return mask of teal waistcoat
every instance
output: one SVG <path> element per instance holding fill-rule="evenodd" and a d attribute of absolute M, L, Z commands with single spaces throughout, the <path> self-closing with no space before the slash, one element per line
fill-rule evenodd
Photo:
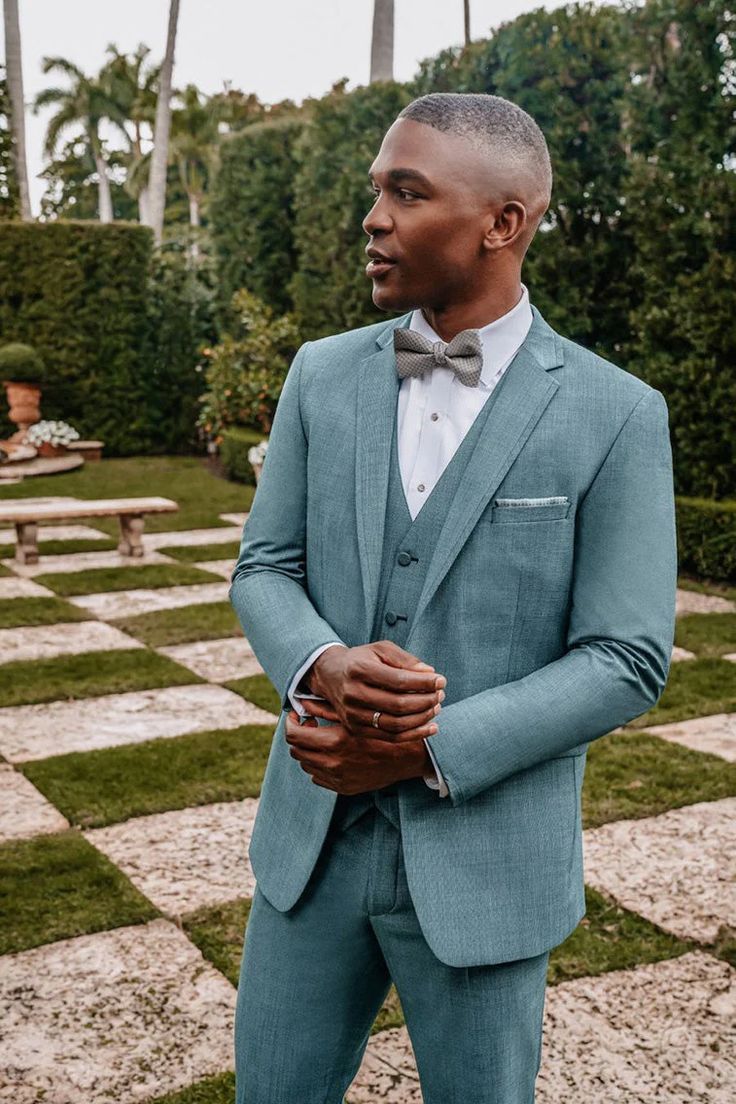
<path fill-rule="evenodd" d="M 371 641 L 386 639 L 404 647 L 438 534 L 491 408 L 498 394 L 501 380 L 490 394 L 415 518 L 411 517 L 402 482 L 398 453 L 398 417 L 394 418 L 391 447 L 382 562 Z M 363 809 L 374 802 L 374 794 L 395 792 L 397 784 L 353 795 L 338 795 L 334 816 L 346 824 L 354 821 Z M 350 812 L 346 820 L 345 815 L 349 806 Z"/>

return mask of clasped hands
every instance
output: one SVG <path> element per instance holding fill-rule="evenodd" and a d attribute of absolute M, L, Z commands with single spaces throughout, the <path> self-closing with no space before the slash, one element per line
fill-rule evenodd
<path fill-rule="evenodd" d="M 309 690 L 329 700 L 299 699 L 311 719 L 301 722 L 295 710 L 288 710 L 284 734 L 291 753 L 316 784 L 348 796 L 387 786 L 396 781 L 421 776 L 433 767 L 423 739 L 438 730 L 433 722 L 444 698 L 445 677 L 391 641 L 383 640 L 352 648 L 336 646 L 325 649 L 308 671 Z M 379 728 L 371 724 L 376 711 L 380 711 Z M 319 726 L 317 716 L 335 723 Z"/>

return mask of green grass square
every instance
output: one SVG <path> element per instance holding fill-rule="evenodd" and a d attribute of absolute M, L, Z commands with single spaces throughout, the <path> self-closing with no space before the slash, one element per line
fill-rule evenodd
<path fill-rule="evenodd" d="M 256 706 L 274 714 L 278 717 L 282 710 L 281 698 L 267 675 L 261 673 L 230 681 L 224 684 L 225 686 Z"/>
<path fill-rule="evenodd" d="M 62 596 L 71 596 L 139 589 L 143 589 L 222 582 L 221 576 L 189 565 L 175 564 L 150 564 L 132 567 L 91 568 L 76 572 L 40 574 L 35 581 Z"/>
<path fill-rule="evenodd" d="M 0 708 L 54 701 L 79 699 L 117 693 L 199 683 L 205 680 L 174 661 L 142 647 L 128 650 L 93 652 L 35 660 L 13 662 L 0 666 Z"/>
<path fill-rule="evenodd" d="M 729 763 L 717 756 L 695 751 L 646 732 L 632 732 L 612 733 L 593 741 L 588 749 L 582 796 L 583 827 L 592 828 L 610 822 L 658 815 L 669 810 L 704 801 L 715 801 L 736 794 L 736 763 Z"/>
<path fill-rule="evenodd" d="M 230 637 L 242 636 L 242 630 L 230 602 L 224 601 L 213 603 L 202 603 L 189 606 L 136 615 L 111 622 L 116 627 L 151 647 L 158 647 Z"/>
<path fill-rule="evenodd" d="M 211 560 L 224 560 L 231 559 L 234 563 L 240 552 L 240 542 L 228 542 L 194 546 L 168 546 L 160 548 L 159 552 L 183 563 L 192 563 Z"/>
<path fill-rule="evenodd" d="M 151 902 L 135 888 L 120 870 L 77 831 L 73 829 L 51 835 L 44 835 L 0 845 L 0 954 L 8 954 L 79 935 L 145 922 L 161 915 Z"/>
<path fill-rule="evenodd" d="M 31 597 L 19 597 L 0 602 L 0 629 L 46 625 L 62 622 L 78 622 L 92 619 L 89 613 L 59 598 Z"/>
<path fill-rule="evenodd" d="M 142 815 L 258 796 L 274 732 L 274 726 L 247 725 L 231 730 L 215 730 L 109 748 L 78 752 L 23 763 L 18 766 L 24 774 L 69 821 L 84 828 L 100 827 Z"/>
<path fill-rule="evenodd" d="M 736 662 L 713 657 L 708 658 L 680 661 L 671 664 L 667 685 L 657 705 L 632 721 L 629 727 L 641 729 L 649 728 L 656 725 L 673 723 L 696 717 L 736 711 Z"/>

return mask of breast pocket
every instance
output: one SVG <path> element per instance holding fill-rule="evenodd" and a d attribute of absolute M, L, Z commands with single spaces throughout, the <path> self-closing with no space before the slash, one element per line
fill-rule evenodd
<path fill-rule="evenodd" d="M 505 524 L 530 523 L 566 519 L 572 506 L 567 495 L 532 498 L 494 498 L 491 510 L 485 520 L 493 524 Z"/>

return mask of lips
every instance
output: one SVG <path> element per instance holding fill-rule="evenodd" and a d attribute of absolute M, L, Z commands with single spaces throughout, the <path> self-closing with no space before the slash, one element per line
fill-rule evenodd
<path fill-rule="evenodd" d="M 376 250 L 370 249 L 366 251 L 369 257 L 369 260 L 365 268 L 366 275 L 370 277 L 381 277 L 397 264 L 395 260 Z"/>

